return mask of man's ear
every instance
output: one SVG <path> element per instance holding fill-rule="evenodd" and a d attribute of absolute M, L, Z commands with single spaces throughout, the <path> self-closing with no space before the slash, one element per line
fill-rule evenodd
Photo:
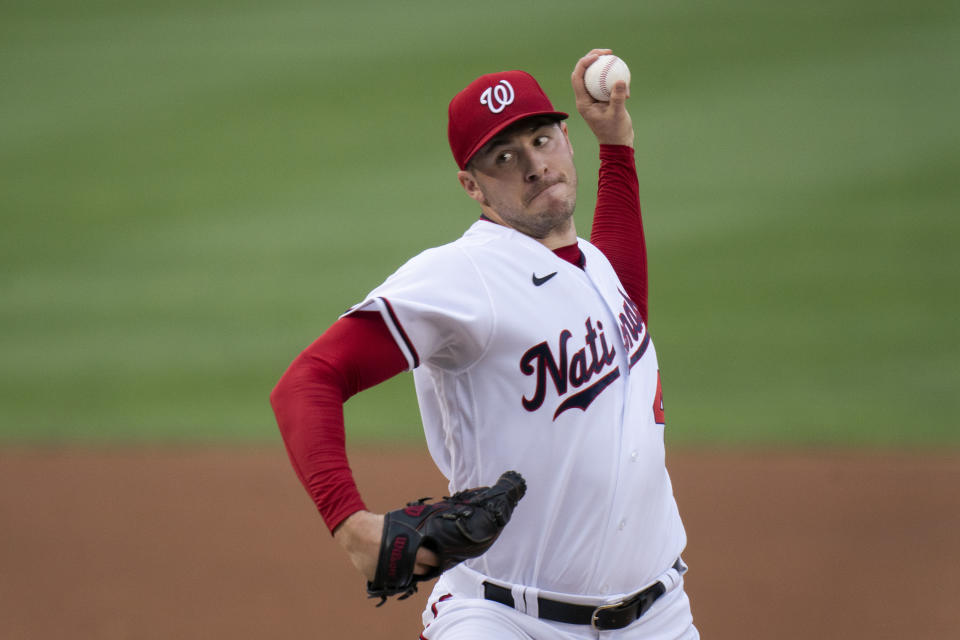
<path fill-rule="evenodd" d="M 462 187 L 469 197 L 473 199 L 482 205 L 486 202 L 485 198 L 475 177 L 469 171 L 459 170 L 457 176 Z"/>
<path fill-rule="evenodd" d="M 572 156 L 574 152 L 571 141 L 570 142 L 569 135 L 567 125 L 565 121 L 560 121 L 559 124 L 561 129 L 563 133 L 568 147 Z"/>

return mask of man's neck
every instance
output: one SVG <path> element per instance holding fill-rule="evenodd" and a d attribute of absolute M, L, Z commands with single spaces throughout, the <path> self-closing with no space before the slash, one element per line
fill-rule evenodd
<path fill-rule="evenodd" d="M 537 238 L 538 241 L 545 245 L 548 249 L 553 250 L 574 244 L 577 242 L 575 226 L 572 217 L 564 230 L 559 230 L 552 232 L 544 238 Z"/>
<path fill-rule="evenodd" d="M 576 230 L 572 216 L 563 229 L 556 229 L 543 238 L 532 237 L 552 251 L 559 248 L 575 244 L 577 241 Z M 510 228 L 510 226 L 494 218 L 483 213 L 481 219 Z"/>

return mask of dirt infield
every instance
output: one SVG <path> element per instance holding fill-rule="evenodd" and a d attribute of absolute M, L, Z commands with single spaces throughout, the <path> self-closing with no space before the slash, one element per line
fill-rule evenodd
<path fill-rule="evenodd" d="M 254 450 L 0 450 L 0 639 L 227 638 L 417 638 L 424 594 L 377 609 L 365 598 L 360 580 L 328 535 L 278 446 Z M 668 461 L 690 540 L 685 558 L 691 567 L 687 582 L 696 621 L 705 640 L 737 640 L 741 638 L 915 640 L 956 637 L 960 630 L 960 454 L 910 455 L 835 453 L 716 453 L 683 451 L 673 453 Z M 445 493 L 445 484 L 421 452 L 352 450 L 355 473 L 371 509 L 385 510 L 408 498 Z"/>

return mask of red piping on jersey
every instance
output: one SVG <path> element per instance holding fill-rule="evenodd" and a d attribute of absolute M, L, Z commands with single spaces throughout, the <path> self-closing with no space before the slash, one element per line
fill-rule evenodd
<path fill-rule="evenodd" d="M 419 357 L 417 351 L 408 336 L 398 318 L 388 299 L 380 297 L 379 299 L 383 301 L 393 324 L 411 355 L 413 359 L 413 368 L 417 368 L 420 363 Z"/>
<path fill-rule="evenodd" d="M 448 593 L 440 597 L 437 602 L 436 602 L 430 607 L 435 619 L 438 615 L 437 605 L 441 602 L 445 601 L 453 597 L 452 594 Z"/>

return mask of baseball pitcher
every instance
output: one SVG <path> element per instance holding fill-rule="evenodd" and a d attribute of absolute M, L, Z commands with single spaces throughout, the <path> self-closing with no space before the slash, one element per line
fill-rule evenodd
<path fill-rule="evenodd" d="M 391 596 L 407 597 L 422 581 L 437 578 L 423 616 L 422 640 L 597 638 L 687 640 L 699 638 L 683 586 L 685 535 L 664 460 L 664 411 L 657 354 L 648 329 L 646 250 L 640 210 L 627 82 L 615 83 L 607 101 L 595 99 L 584 84 L 585 71 L 606 49 L 595 49 L 578 61 L 571 76 L 577 109 L 598 141 L 601 162 L 597 202 L 589 242 L 577 236 L 573 218 L 578 180 L 564 112 L 557 111 L 534 78 L 521 70 L 482 75 L 455 95 L 448 108 L 448 136 L 460 184 L 481 214 L 459 239 L 413 257 L 339 319 L 291 364 L 270 397 L 293 466 L 331 531 L 367 582 L 367 592 L 381 604 Z M 412 369 L 429 452 L 449 483 L 450 496 L 432 503 L 421 499 L 383 515 L 368 512 L 353 481 L 346 457 L 342 405 L 352 394 Z"/>

